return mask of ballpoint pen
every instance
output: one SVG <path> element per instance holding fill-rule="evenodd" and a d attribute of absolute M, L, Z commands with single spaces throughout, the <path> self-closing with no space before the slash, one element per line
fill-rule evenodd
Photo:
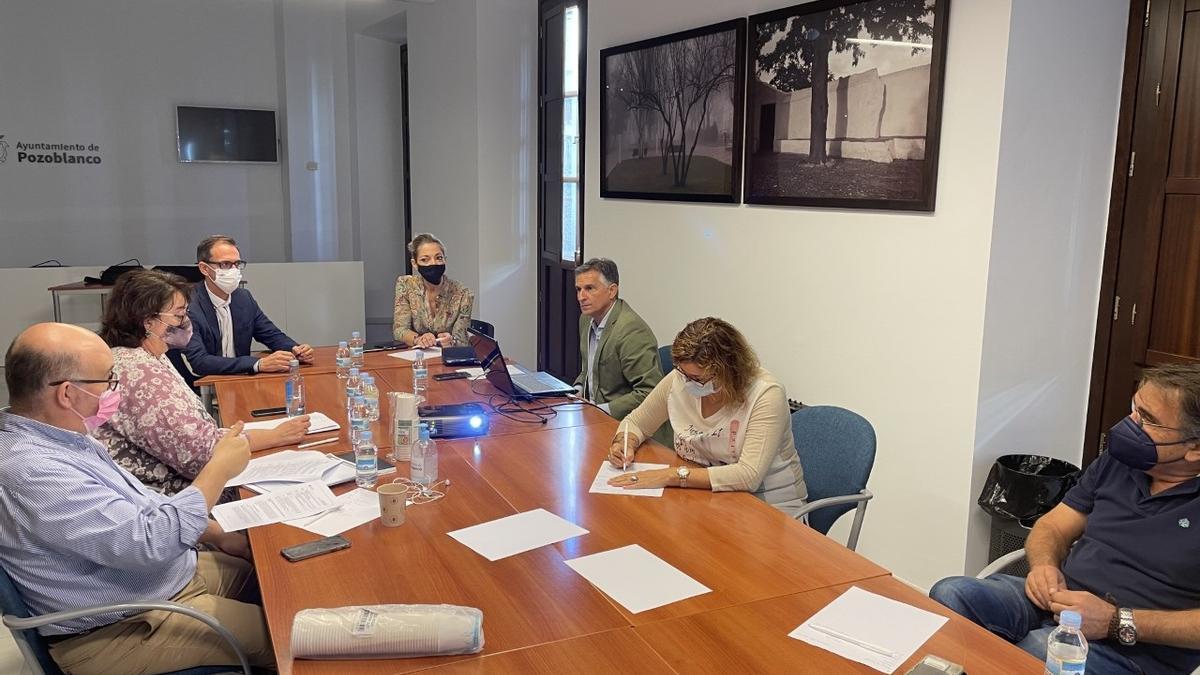
<path fill-rule="evenodd" d="M 875 653 L 895 659 L 898 655 L 894 652 L 873 644 L 855 638 L 820 624 L 810 623 L 809 627 L 819 632 Z"/>
<path fill-rule="evenodd" d="M 628 447 L 628 425 L 629 424 L 625 423 L 624 428 L 624 444 L 622 456 L 622 471 L 625 471 L 627 469 Z"/>
<path fill-rule="evenodd" d="M 322 440 L 305 443 L 297 446 L 298 449 L 303 449 L 335 442 L 340 439 L 337 437 L 333 437 Z"/>

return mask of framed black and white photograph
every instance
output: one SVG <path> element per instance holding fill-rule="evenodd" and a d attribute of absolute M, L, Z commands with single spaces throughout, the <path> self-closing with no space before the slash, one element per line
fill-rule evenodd
<path fill-rule="evenodd" d="M 745 18 L 601 50 L 601 197 L 738 203 L 740 198 L 746 31 Z"/>
<path fill-rule="evenodd" d="M 755 15 L 749 18 L 750 55 L 747 61 L 747 136 L 745 202 L 755 204 L 934 211 L 946 32 L 949 0 L 826 0 Z"/>

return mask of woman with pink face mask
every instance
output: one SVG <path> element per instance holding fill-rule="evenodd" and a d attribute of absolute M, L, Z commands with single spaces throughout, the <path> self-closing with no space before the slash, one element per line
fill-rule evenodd
<path fill-rule="evenodd" d="M 107 303 L 99 336 L 113 349 L 114 375 L 121 383 L 121 398 L 116 413 L 93 434 L 105 443 L 114 461 L 149 486 L 169 496 L 187 487 L 212 456 L 213 445 L 225 434 L 167 358 L 167 350 L 184 348 L 192 336 L 187 311 L 188 284 L 180 277 L 163 272 L 142 270 L 126 273 L 119 278 Z M 306 434 L 309 425 L 307 415 L 290 419 L 271 430 L 245 431 L 252 451 L 297 443 Z"/>

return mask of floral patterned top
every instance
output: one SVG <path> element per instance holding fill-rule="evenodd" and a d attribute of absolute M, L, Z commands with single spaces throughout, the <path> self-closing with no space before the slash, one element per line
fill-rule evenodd
<path fill-rule="evenodd" d="M 211 458 L 214 445 L 225 434 L 205 409 L 200 400 L 165 356 L 155 357 L 142 348 L 114 347 L 113 351 L 114 375 L 120 379 L 121 402 L 117 413 L 95 434 L 108 448 L 110 456 L 147 486 L 169 496 L 185 489 Z"/>
<path fill-rule="evenodd" d="M 471 290 L 447 277 L 443 277 L 442 282 L 438 287 L 436 311 L 431 312 L 425 294 L 425 286 L 421 275 L 407 275 L 398 277 L 396 285 L 393 334 L 395 340 L 411 345 L 416 336 L 426 333 L 450 333 L 455 345 L 466 346 L 468 342 L 467 330 L 469 326 L 474 297 Z"/>

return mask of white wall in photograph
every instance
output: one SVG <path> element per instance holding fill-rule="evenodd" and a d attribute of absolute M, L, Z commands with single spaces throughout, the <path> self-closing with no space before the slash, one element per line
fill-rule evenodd
<path fill-rule="evenodd" d="M 1030 0 L 954 0 L 949 22 L 937 210 L 929 214 L 749 206 L 718 206 L 599 198 L 597 182 L 589 182 L 586 198 L 586 256 L 612 256 L 622 267 L 622 292 L 666 344 L 687 321 L 706 315 L 722 316 L 743 330 L 791 397 L 812 404 L 838 404 L 863 414 L 876 428 L 880 445 L 870 486 L 874 494 L 858 551 L 925 588 L 943 576 L 977 571 L 976 479 L 1000 446 L 1033 448 L 1044 437 L 1078 460 L 1099 272 L 1121 71 L 1126 4 L 1072 2 L 1060 12 L 1036 12 L 1044 27 L 1030 32 L 1027 22 L 1041 4 Z M 588 116 L 599 115 L 598 49 L 780 7 L 769 0 L 742 0 L 718 5 L 676 0 L 609 0 L 589 6 Z M 1031 400 L 1053 412 L 1022 419 L 993 414 L 996 391 L 1011 392 L 1018 412 Z M 1034 74 L 1026 51 L 1080 51 L 1065 64 Z M 1045 229 L 1031 246 L 1052 245 L 1033 256 L 1017 241 L 1036 226 Z M 1031 93 L 1052 86 L 1057 90 L 1046 112 L 1039 113 Z M 1005 355 L 1008 383 L 998 378 L 997 353 Z M 1030 129 L 1047 114 L 1058 116 L 1045 131 Z M 598 126 L 588 125 L 588 148 L 599 144 Z M 1021 172 L 1044 160 L 1047 166 L 1024 178 Z M 1069 18 L 1070 12 L 1094 14 L 1085 23 Z M 1036 345 L 1045 351 L 1036 360 L 1025 358 Z M 590 154 L 588 171 L 598 171 L 598 160 Z"/>

